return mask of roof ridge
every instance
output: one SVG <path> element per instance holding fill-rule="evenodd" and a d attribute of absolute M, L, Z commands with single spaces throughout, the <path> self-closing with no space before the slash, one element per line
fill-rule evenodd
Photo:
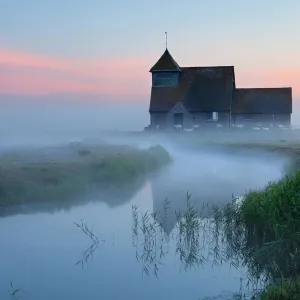
<path fill-rule="evenodd" d="M 278 89 L 292 89 L 292 87 L 288 86 L 280 86 L 282 87 L 278 86 L 280 87 L 253 87 L 245 88 L 247 87 L 236 88 L 236 90 L 266 90 L 270 89 L 268 90 L 275 89 L 273 90 Z"/>
<path fill-rule="evenodd" d="M 197 66 L 185 67 L 181 67 L 181 69 L 191 69 L 196 68 L 194 69 L 199 68 L 234 68 L 234 65 L 221 65 L 219 66 Z"/>

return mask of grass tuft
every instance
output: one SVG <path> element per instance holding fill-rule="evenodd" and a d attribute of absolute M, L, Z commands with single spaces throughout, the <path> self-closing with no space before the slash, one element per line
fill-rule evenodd
<path fill-rule="evenodd" d="M 244 199 L 240 205 L 232 204 L 226 206 L 223 210 L 222 221 L 224 225 L 227 242 L 231 251 L 242 254 L 243 264 L 247 266 L 250 273 L 253 278 L 263 278 L 267 286 L 262 299 L 299 299 L 300 275 L 300 172 L 299 171 L 286 176 L 277 182 L 270 182 L 265 188 L 254 191 L 249 191 L 244 195 Z"/>
<path fill-rule="evenodd" d="M 260 297 L 261 297 L 261 300 L 296 300 L 300 299 L 300 278 L 295 278 L 297 279 L 290 279 L 281 281 L 279 284 L 273 285 L 268 286 L 262 293 Z"/>

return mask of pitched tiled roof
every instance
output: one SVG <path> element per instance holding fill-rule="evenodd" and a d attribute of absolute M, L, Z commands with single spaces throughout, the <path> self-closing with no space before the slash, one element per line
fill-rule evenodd
<path fill-rule="evenodd" d="M 232 109 L 232 113 L 251 114 L 288 114 L 292 113 L 292 88 L 288 87 L 283 88 L 246 88 L 236 89 Z"/>
<path fill-rule="evenodd" d="M 187 110 L 192 111 L 225 111 L 230 109 L 233 93 L 235 87 L 234 78 L 234 66 L 221 66 L 219 67 L 189 67 L 181 68 L 182 72 L 181 72 L 178 85 L 173 87 L 152 87 L 151 93 L 150 112 L 168 112 L 177 102 L 182 102 Z"/>
<path fill-rule="evenodd" d="M 160 58 L 156 63 L 150 70 L 150 72 L 157 71 L 165 70 L 174 71 L 181 71 L 181 69 L 177 63 L 173 58 L 169 52 L 167 48 Z"/>

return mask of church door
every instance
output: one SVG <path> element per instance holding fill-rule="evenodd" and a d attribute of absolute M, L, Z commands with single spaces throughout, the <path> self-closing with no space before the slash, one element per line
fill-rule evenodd
<path fill-rule="evenodd" d="M 179 125 L 183 126 L 183 113 L 174 113 L 174 126 Z"/>

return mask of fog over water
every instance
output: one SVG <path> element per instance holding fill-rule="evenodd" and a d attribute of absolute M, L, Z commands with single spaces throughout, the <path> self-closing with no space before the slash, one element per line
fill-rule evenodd
<path fill-rule="evenodd" d="M 69 139 L 97 138 L 100 131 L 115 130 L 119 130 L 123 131 L 132 130 L 139 131 L 149 124 L 149 103 L 143 99 L 142 101 L 134 100 L 135 101 L 126 100 L 118 102 L 108 100 L 102 103 L 97 98 L 92 100 L 87 97 L 87 100 L 74 97 L 74 102 L 71 97 L 61 98 L 47 99 L 42 98 L 33 99 L 24 99 L 20 96 L 0 96 L 0 124 L 1 146 L 32 144 L 46 144 L 50 145 L 54 143 L 64 142 Z M 292 119 L 292 126 L 300 126 L 300 108 L 294 100 Z"/>
<path fill-rule="evenodd" d="M 171 201 L 170 216 L 167 220 L 166 232 L 170 237 L 176 222 L 174 211 L 179 209 L 183 211 L 186 207 L 186 192 L 190 192 L 195 206 L 200 209 L 204 203 L 225 203 L 231 201 L 233 195 L 237 196 L 243 194 L 247 189 L 263 187 L 271 180 L 278 180 L 282 175 L 286 159 L 262 152 L 246 152 L 232 153 L 219 150 L 199 149 L 190 150 L 164 136 L 115 135 L 111 132 L 102 132 L 116 128 L 123 130 L 136 130 L 148 124 L 148 112 L 141 113 L 141 107 L 122 107 L 116 111 L 112 108 L 106 110 L 97 105 L 58 108 L 53 105 L 32 107 L 28 106 L 16 109 L 8 105 L 0 111 L 1 137 L 1 150 L 22 149 L 22 147 L 52 146 L 78 140 L 93 143 L 101 141 L 122 145 L 129 144 L 144 148 L 160 143 L 169 151 L 173 159 L 173 163 L 157 173 L 147 177 L 143 184 L 133 187 L 130 192 L 103 196 L 90 196 L 79 204 L 64 209 L 60 208 L 56 210 L 21 208 L 0 217 L 1 259 L 0 286 L 0 298 L 8 299 L 11 279 L 17 288 L 21 288 L 25 291 L 20 297 L 25 300 L 82 299 L 143 299 L 147 300 L 160 299 L 198 299 L 202 297 L 239 292 L 241 279 L 245 278 L 246 270 L 241 267 L 234 269 L 228 263 L 212 268 L 211 259 L 187 272 L 182 270 L 182 263 L 176 253 L 176 241 L 170 240 L 168 251 L 159 272 L 157 279 L 152 272 L 147 276 L 143 272 L 141 261 L 137 261 L 132 239 L 132 205 L 136 205 L 141 211 L 151 213 L 163 209 L 166 197 Z M 105 241 L 82 268 L 76 264 L 90 244 L 89 239 L 73 224 L 83 219 L 99 237 Z M 217 138 L 222 139 L 221 133 Z"/>

